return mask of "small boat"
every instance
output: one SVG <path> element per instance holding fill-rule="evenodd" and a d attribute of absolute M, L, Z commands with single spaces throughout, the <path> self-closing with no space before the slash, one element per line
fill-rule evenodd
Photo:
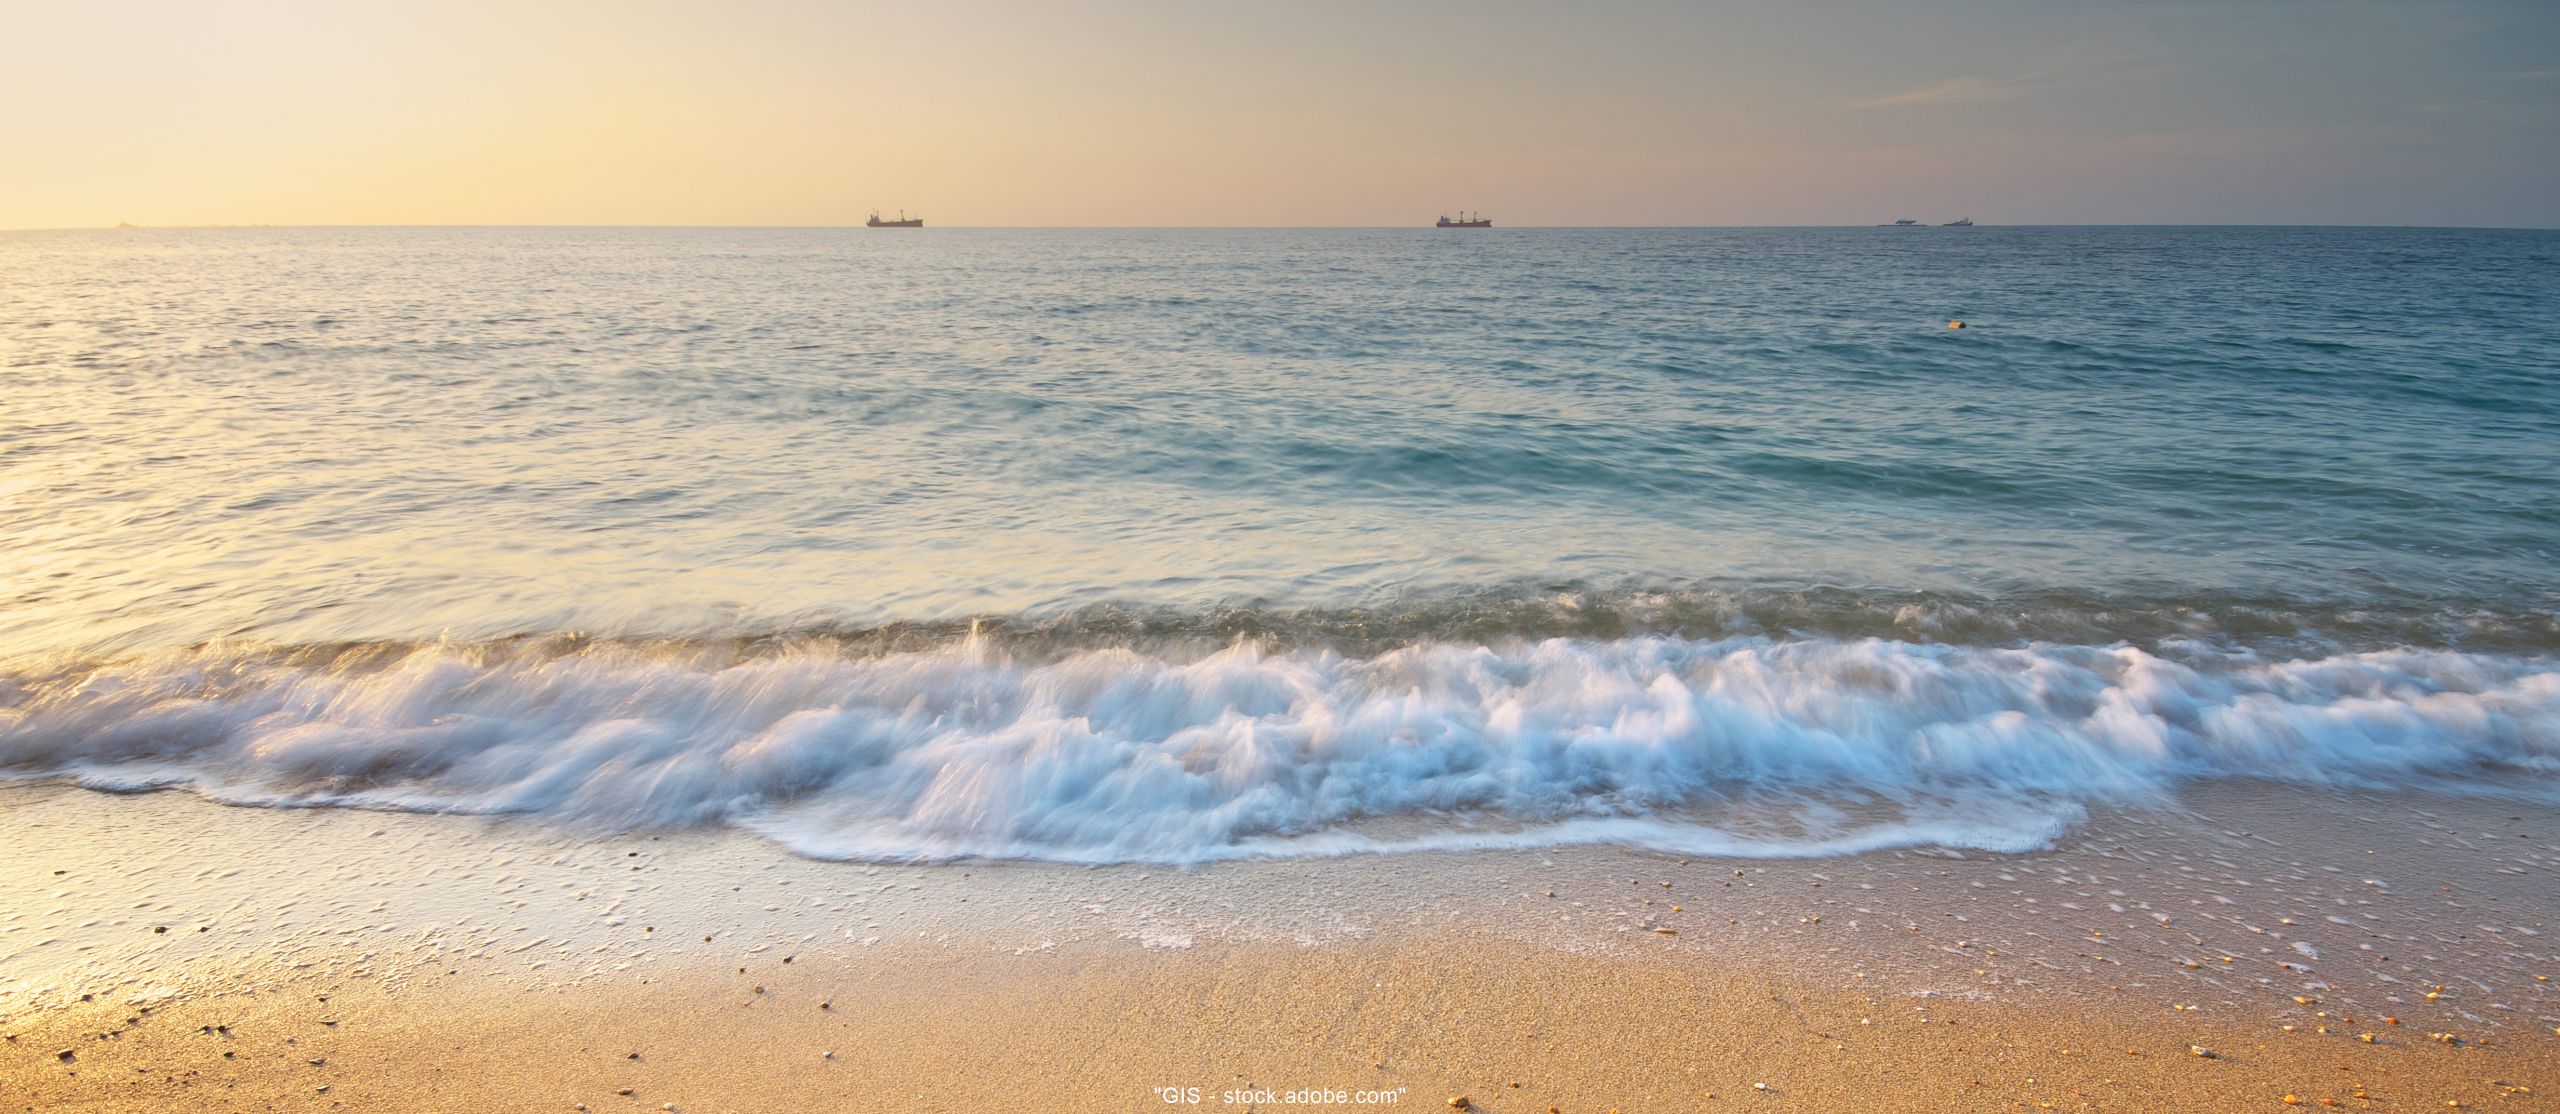
<path fill-rule="evenodd" d="M 1960 219 L 1941 225 L 1944 227 L 1973 227 L 1974 223 L 1969 217 Z"/>
<path fill-rule="evenodd" d="M 1479 213 L 1471 214 L 1462 211 L 1458 219 L 1454 220 L 1444 215 L 1438 219 L 1436 227 L 1443 228 L 1492 228 L 1492 221 Z"/>
<path fill-rule="evenodd" d="M 872 212 L 866 222 L 866 227 L 879 228 L 920 228 L 924 226 L 921 217 L 910 218 L 901 210 L 896 220 L 883 220 L 877 211 Z"/>
<path fill-rule="evenodd" d="M 1912 227 L 1919 226 L 1920 222 L 1909 218 L 1895 220 L 1888 225 L 1879 225 L 1879 227 Z"/>

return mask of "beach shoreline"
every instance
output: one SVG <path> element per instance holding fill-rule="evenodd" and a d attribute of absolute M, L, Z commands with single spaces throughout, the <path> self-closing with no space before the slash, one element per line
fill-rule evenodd
<path fill-rule="evenodd" d="M 1721 1101 L 1777 1101 L 1783 1109 L 2238 1109 L 2281 1106 L 2534 1108 L 2560 1068 L 2560 998 L 2551 988 L 2560 807 L 2504 798 L 2313 791 L 2220 782 L 2159 810 L 2100 810 L 2047 851 L 2007 856 L 1918 848 L 1799 860 L 1700 859 L 1608 846 L 1244 861 L 1186 869 L 971 861 L 922 865 L 810 861 L 736 830 L 584 835 L 523 821 L 334 810 L 239 809 L 175 793 L 115 796 L 51 785 L 0 789 L 0 830 L 14 850 L 0 874 L 0 1077 L 22 1107 L 79 1109 L 852 1110 L 1441 1109 L 1454 1096 L 1481 1110 L 1686 1110 Z"/>

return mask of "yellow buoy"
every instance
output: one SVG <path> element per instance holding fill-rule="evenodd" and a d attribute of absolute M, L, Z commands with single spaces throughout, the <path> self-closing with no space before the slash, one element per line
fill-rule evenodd
<path fill-rule="evenodd" d="M 1951 320 L 1947 326 L 1950 329 L 1962 329 L 1967 327 L 1963 320 Z"/>

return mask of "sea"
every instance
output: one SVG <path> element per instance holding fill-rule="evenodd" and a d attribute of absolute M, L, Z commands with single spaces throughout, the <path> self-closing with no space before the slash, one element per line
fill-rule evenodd
<path fill-rule="evenodd" d="M 2191 785 L 2560 795 L 2560 231 L 2349 228 L 1416 229 L 1345 230 L 139 229 L 0 234 L 0 781 L 188 792 L 236 806 L 397 810 L 517 818 L 573 833 L 728 826 L 817 858 L 1161 863 L 1600 842 L 1699 853 L 1804 857 L 1910 845 L 2015 852 L 2050 845 L 2098 808 L 2172 808 Z"/>

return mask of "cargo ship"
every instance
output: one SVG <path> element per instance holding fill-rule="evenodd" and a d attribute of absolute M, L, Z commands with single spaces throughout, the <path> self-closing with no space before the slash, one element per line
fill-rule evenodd
<path fill-rule="evenodd" d="M 877 211 L 872 212 L 866 222 L 866 227 L 879 228 L 923 228 L 923 222 L 920 217 L 908 218 L 902 209 L 897 220 L 883 220 Z"/>
<path fill-rule="evenodd" d="M 1479 214 L 1470 214 L 1462 211 L 1458 219 L 1454 220 L 1444 215 L 1439 218 L 1436 227 L 1443 228 L 1492 228 L 1492 221 Z"/>
<path fill-rule="evenodd" d="M 1971 227 L 1975 224 L 1969 217 L 1946 223 L 1941 227 Z"/>

